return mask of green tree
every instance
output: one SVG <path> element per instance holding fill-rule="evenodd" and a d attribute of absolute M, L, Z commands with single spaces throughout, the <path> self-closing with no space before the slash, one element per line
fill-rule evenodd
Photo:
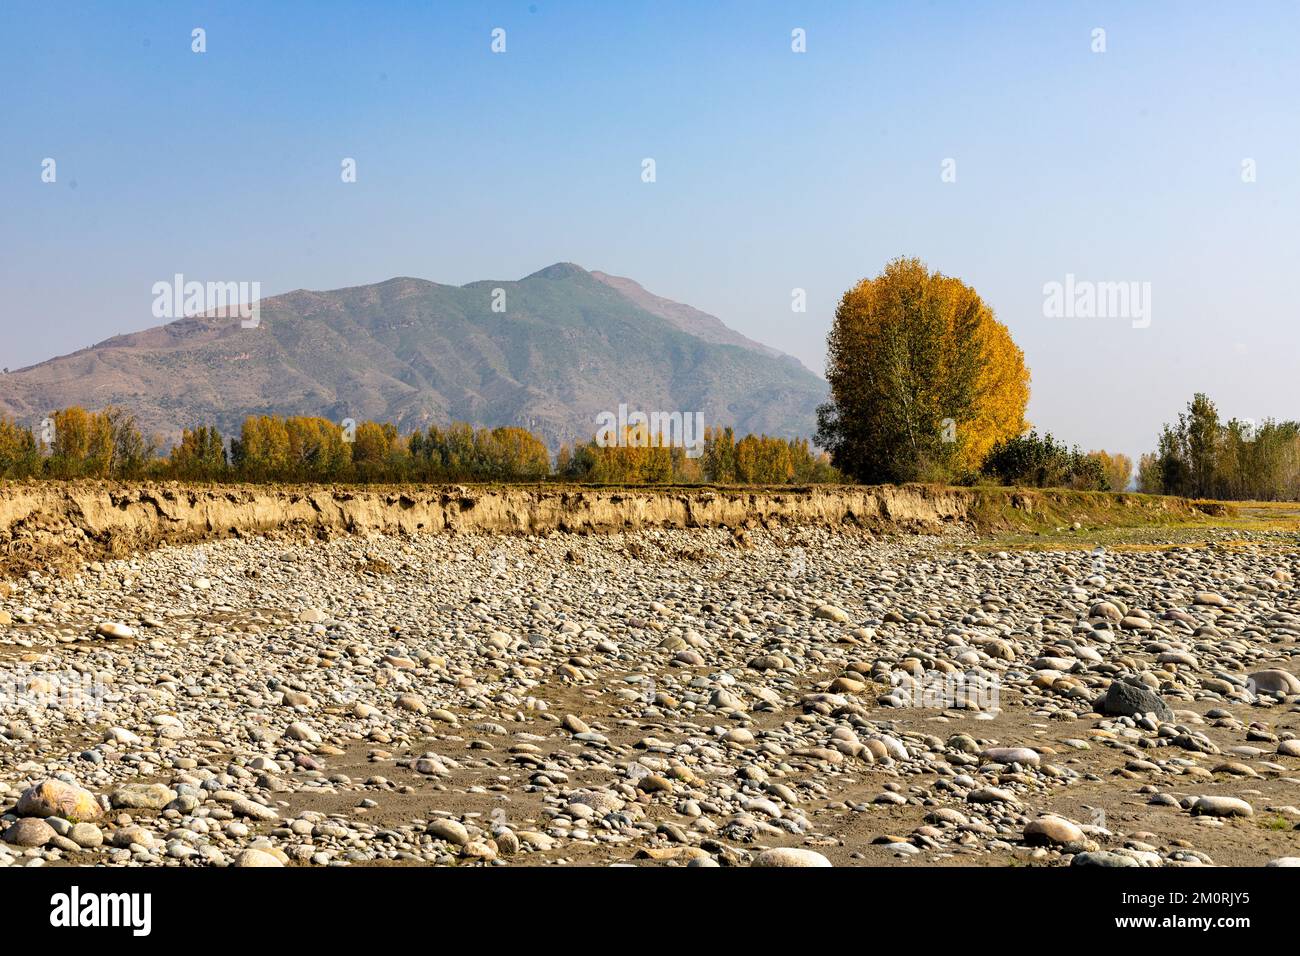
<path fill-rule="evenodd" d="M 407 473 L 408 458 L 406 448 L 400 440 L 396 426 L 390 423 L 380 424 L 368 421 L 357 424 L 351 454 L 354 477 L 361 481 L 398 481 Z"/>
<path fill-rule="evenodd" d="M 1159 456 L 1153 453 L 1146 453 L 1140 456 L 1138 468 L 1137 485 L 1137 491 L 1148 494 L 1160 494 L 1164 492 Z"/>
<path fill-rule="evenodd" d="M 169 469 L 176 477 L 192 480 L 212 481 L 224 477 L 228 466 L 226 453 L 222 437 L 215 427 L 199 426 L 193 429 L 184 429 L 180 443 L 173 447 L 169 460 Z"/>
<path fill-rule="evenodd" d="M 703 470 L 706 478 L 709 482 L 717 484 L 734 484 L 737 479 L 736 447 L 733 429 L 728 426 L 724 428 L 706 428 L 704 437 Z"/>

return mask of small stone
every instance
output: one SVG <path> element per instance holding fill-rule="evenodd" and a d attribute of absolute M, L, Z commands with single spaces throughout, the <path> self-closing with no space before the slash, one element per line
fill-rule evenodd
<path fill-rule="evenodd" d="M 1138 867 L 1142 865 L 1132 856 L 1110 851 L 1086 851 L 1075 855 L 1071 862 L 1071 866 L 1094 866 L 1110 868 L 1119 868 Z"/>
<path fill-rule="evenodd" d="M 751 865 L 755 867 L 832 867 L 831 863 L 825 856 L 812 850 L 801 848 L 772 848 L 760 852 L 754 859 Z"/>
<path fill-rule="evenodd" d="M 567 714 L 563 719 L 562 724 L 566 730 L 574 734 L 582 734 L 590 732 L 590 727 L 580 718 L 571 714 Z"/>
<path fill-rule="evenodd" d="M 253 867 L 283 867 L 283 862 L 273 854 L 264 850 L 253 848 L 243 850 L 236 858 L 232 866 L 240 868 Z"/>
<path fill-rule="evenodd" d="M 111 839 L 113 846 L 121 848 L 130 848 L 133 844 L 148 849 L 154 847 L 157 842 L 153 832 L 143 826 L 131 825 L 113 831 Z"/>
<path fill-rule="evenodd" d="M 135 633 L 134 629 L 124 624 L 116 622 L 100 622 L 96 628 L 96 634 L 101 637 L 112 639 L 130 639 L 135 637 Z"/>
<path fill-rule="evenodd" d="M 160 783 L 145 784 L 137 783 L 121 785 L 109 796 L 112 807 L 120 809 L 145 809 L 160 810 L 177 797 L 176 791 Z"/>
<path fill-rule="evenodd" d="M 745 710 L 745 704 L 736 696 L 723 688 L 718 688 L 711 696 L 709 702 L 711 706 L 720 709 L 739 711 Z"/>
<path fill-rule="evenodd" d="M 449 772 L 447 766 L 435 757 L 420 757 L 412 764 L 412 768 L 416 772 L 423 775 L 445 775 Z"/>
<path fill-rule="evenodd" d="M 263 821 L 274 821 L 279 819 L 279 815 L 276 810 L 247 799 L 240 799 L 230 803 L 231 811 L 238 816 Z"/>
<path fill-rule="evenodd" d="M 425 832 L 449 843 L 462 847 L 467 845 L 470 840 L 469 834 L 465 826 L 457 821 L 445 818 L 435 818 L 426 827 Z"/>
<path fill-rule="evenodd" d="M 92 823 L 82 822 L 74 825 L 68 833 L 69 838 L 80 847 L 89 849 L 96 848 L 102 845 L 104 841 L 103 834 L 99 827 Z"/>
<path fill-rule="evenodd" d="M 1171 710 L 1158 695 L 1148 690 L 1122 681 L 1113 681 L 1100 702 L 1101 713 L 1126 716 L 1153 713 L 1160 721 L 1173 721 L 1173 714 Z"/>
<path fill-rule="evenodd" d="M 1193 815 L 1206 815 L 1220 817 L 1228 817 L 1239 816 L 1248 817 L 1253 815 L 1253 809 L 1249 803 L 1241 799 L 1228 796 L 1201 796 L 1196 800 L 1191 809 Z"/>
<path fill-rule="evenodd" d="M 1061 817 L 1050 815 L 1045 815 L 1032 821 L 1025 826 L 1024 833 L 1025 842 L 1032 845 L 1047 844 L 1066 844 L 1081 843 L 1086 839 L 1083 831 L 1074 823 Z"/>
<path fill-rule="evenodd" d="M 56 837 L 56 832 L 52 826 L 43 820 L 32 817 L 26 817 L 18 820 L 6 829 L 1 838 L 6 843 L 27 848 L 35 848 L 44 846 Z"/>

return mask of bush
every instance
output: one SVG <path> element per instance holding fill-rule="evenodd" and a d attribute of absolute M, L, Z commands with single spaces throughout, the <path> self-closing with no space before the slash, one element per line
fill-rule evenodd
<path fill-rule="evenodd" d="M 1081 490 L 1106 490 L 1108 486 L 1107 476 L 1100 460 L 1096 457 L 1083 454 L 1077 447 L 1071 448 L 1054 440 L 1050 433 L 1040 437 L 1035 430 L 999 443 L 984 461 L 981 471 L 983 476 L 1001 484 L 1041 487 L 1063 487 Z"/>

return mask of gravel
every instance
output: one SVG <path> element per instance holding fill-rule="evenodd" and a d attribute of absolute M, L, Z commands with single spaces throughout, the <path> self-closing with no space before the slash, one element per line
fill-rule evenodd
<path fill-rule="evenodd" d="M 988 551 L 971 537 L 876 537 L 863 531 L 747 529 L 527 536 L 449 534 L 319 541 L 253 537 L 174 548 L 88 565 L 70 579 L 32 574 L 0 592 L 0 867 L 69 862 L 113 865 L 236 866 L 609 864 L 802 866 L 956 864 L 968 858 L 1065 866 L 1291 865 L 1300 788 L 1300 604 L 1295 537 L 1277 534 L 1144 552 Z"/>

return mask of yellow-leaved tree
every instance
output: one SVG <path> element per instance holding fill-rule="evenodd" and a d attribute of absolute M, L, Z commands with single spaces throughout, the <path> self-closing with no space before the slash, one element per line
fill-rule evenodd
<path fill-rule="evenodd" d="M 1089 453 L 1089 457 L 1097 460 L 1105 477 L 1107 488 L 1113 492 L 1121 492 L 1127 490 L 1133 475 L 1133 463 L 1130 457 L 1121 453 L 1111 453 L 1104 450 L 1098 450 Z"/>
<path fill-rule="evenodd" d="M 880 276 L 862 281 L 841 298 L 828 341 L 827 377 L 831 387 L 831 400 L 819 409 L 818 444 L 829 451 L 835 468 L 859 481 L 949 480 L 976 472 L 988 452 L 1000 441 L 1019 435 L 1026 427 L 1024 413 L 1029 394 L 1029 378 L 1022 352 L 979 295 L 961 280 L 930 271 L 919 259 L 899 258 L 888 264 Z"/>

